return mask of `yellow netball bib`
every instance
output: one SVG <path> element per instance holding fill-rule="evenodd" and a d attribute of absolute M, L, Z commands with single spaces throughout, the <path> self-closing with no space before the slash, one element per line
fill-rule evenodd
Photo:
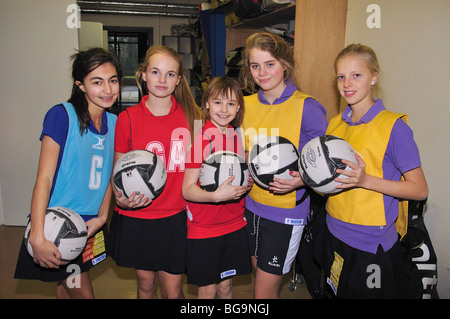
<path fill-rule="evenodd" d="M 310 96 L 296 90 L 293 95 L 283 103 L 274 105 L 267 105 L 260 103 L 256 94 L 251 95 L 244 98 L 246 108 L 244 120 L 242 125 L 245 151 L 249 152 L 257 140 L 263 136 L 281 136 L 287 139 L 297 147 L 299 143 L 304 101 Z M 249 196 L 254 200 L 265 205 L 284 208 L 294 208 L 296 204 L 296 193 L 294 192 L 282 195 L 276 195 L 261 187 L 255 183 L 250 191 Z"/>
<path fill-rule="evenodd" d="M 383 109 L 374 119 L 369 122 L 354 126 L 350 126 L 341 119 L 341 115 L 337 116 L 330 121 L 327 131 L 327 134 L 338 136 L 346 140 L 352 145 L 354 149 L 360 153 L 366 164 L 366 172 L 371 175 L 378 177 L 383 178 L 383 172 L 382 165 L 383 161 L 394 123 L 400 118 L 407 121 L 407 115 L 394 113 Z M 327 210 L 330 215 L 345 222 L 354 224 L 370 226 L 382 226 L 386 225 L 383 195 L 384 194 L 361 188 L 354 188 L 329 197 L 327 203 Z"/>

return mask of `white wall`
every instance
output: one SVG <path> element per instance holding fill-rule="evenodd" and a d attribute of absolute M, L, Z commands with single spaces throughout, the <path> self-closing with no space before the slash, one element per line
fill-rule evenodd
<path fill-rule="evenodd" d="M 28 214 L 35 180 L 40 149 L 39 135 L 42 129 L 42 121 L 47 110 L 52 106 L 68 99 L 71 91 L 71 64 L 69 59 L 78 47 L 78 28 L 69 28 L 74 22 L 74 12 L 68 9 L 70 5 L 76 4 L 76 0 L 0 0 L 0 39 L 2 46 L 0 52 L 0 68 L 2 75 L 0 79 L 0 195 L 0 225 L 24 225 Z M 151 17 L 140 17 L 109 15 L 87 15 L 86 21 L 99 22 L 109 26 L 137 26 L 154 28 L 154 43 L 159 44 L 162 35 L 169 35 L 171 24 L 186 23 L 188 19 Z"/>
<path fill-rule="evenodd" d="M 69 56 L 78 48 L 77 28 L 69 29 L 66 22 L 72 12 L 67 13 L 67 8 L 75 0 L 0 0 L 0 35 L 1 49 L 0 68 L 1 72 L 0 85 L 0 224 L 15 225 L 24 225 L 30 206 L 32 190 L 35 182 L 40 146 L 39 137 L 42 127 L 42 121 L 46 111 L 53 105 L 68 99 L 71 91 L 71 81 Z"/>
<path fill-rule="evenodd" d="M 108 32 L 103 30 L 103 24 L 98 22 L 89 22 L 81 21 L 80 26 L 79 33 L 78 31 L 79 50 L 86 50 L 93 47 L 102 47 L 108 50 L 107 35 L 106 36 L 106 42 L 105 39 L 105 35 Z"/>
<path fill-rule="evenodd" d="M 346 31 L 346 44 L 361 43 L 371 46 L 378 55 L 382 70 L 377 95 L 382 98 L 387 108 L 396 112 L 403 112 L 409 114 L 409 123 L 413 130 L 421 155 L 422 163 L 429 187 L 428 207 L 426 209 L 425 222 L 438 258 L 438 290 L 441 298 L 450 298 L 450 252 L 448 247 L 450 242 L 450 216 L 448 209 L 450 170 L 448 164 L 450 160 L 450 149 L 448 125 L 450 117 L 450 65 L 449 61 L 450 43 L 449 39 L 450 29 L 450 2 L 446 0 L 349 0 Z M 373 11 L 366 13 L 369 4 L 377 4 L 380 9 L 381 27 L 370 29 L 366 21 Z"/>

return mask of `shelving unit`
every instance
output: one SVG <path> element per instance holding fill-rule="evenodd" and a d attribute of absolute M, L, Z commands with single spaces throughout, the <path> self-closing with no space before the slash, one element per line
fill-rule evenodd
<path fill-rule="evenodd" d="M 337 114 L 339 109 L 339 94 L 336 89 L 333 63 L 336 56 L 344 47 L 347 6 L 347 0 L 296 0 L 296 3 L 285 6 L 251 19 L 246 20 L 227 26 L 226 48 L 227 52 L 237 47 L 245 45 L 245 40 L 252 34 L 266 27 L 295 20 L 295 30 L 294 53 L 298 66 L 296 70 L 297 83 L 302 91 L 315 97 L 326 108 L 328 119 Z"/>
<path fill-rule="evenodd" d="M 183 60 L 183 69 L 185 76 L 187 80 L 190 85 L 192 84 L 192 78 L 191 74 L 194 67 L 195 60 L 194 57 L 195 57 L 193 47 L 194 49 L 194 41 L 193 37 L 183 36 L 162 36 L 162 44 L 173 49 L 181 55 Z"/>
<path fill-rule="evenodd" d="M 281 24 L 287 25 L 291 23 L 295 20 L 296 10 L 296 3 L 285 5 L 254 18 L 246 19 L 237 22 L 227 26 L 226 49 L 227 52 L 236 48 L 244 45 L 247 38 L 254 33 L 263 29 L 263 28 Z M 227 5 L 233 5 L 231 3 Z"/>
<path fill-rule="evenodd" d="M 195 67 L 198 61 L 196 54 L 199 50 L 197 44 L 198 40 L 193 37 L 187 36 L 162 36 L 162 44 L 173 49 L 179 53 L 182 57 L 183 61 L 183 71 L 189 85 L 192 93 L 195 98 L 198 94 L 197 89 L 198 83 L 196 86 L 195 79 Z"/>
<path fill-rule="evenodd" d="M 230 28 L 237 29 L 246 28 L 244 29 L 253 28 L 264 28 L 264 27 L 278 24 L 287 23 L 288 21 L 295 20 L 295 13 L 296 4 L 295 3 L 286 5 L 269 12 L 263 14 L 257 17 L 249 19 L 244 20 L 228 26 L 226 27 Z"/>

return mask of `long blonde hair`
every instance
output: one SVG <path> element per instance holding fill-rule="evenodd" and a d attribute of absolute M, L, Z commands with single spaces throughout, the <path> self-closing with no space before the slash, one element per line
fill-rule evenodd
<path fill-rule="evenodd" d="M 145 60 L 139 65 L 135 75 L 136 82 L 142 95 L 147 95 L 147 90 L 146 85 L 142 79 L 142 75 L 147 69 L 151 56 L 157 53 L 165 54 L 170 56 L 176 60 L 179 66 L 178 73 L 180 77 L 180 81 L 173 93 L 173 95 L 181 107 L 185 116 L 191 135 L 191 140 L 198 128 L 201 128 L 201 125 L 196 125 L 196 121 L 200 120 L 202 124 L 204 120 L 204 115 L 201 109 L 198 107 L 192 94 L 188 83 L 184 75 L 182 65 L 182 56 L 171 48 L 163 46 L 152 46 L 147 50 Z"/>

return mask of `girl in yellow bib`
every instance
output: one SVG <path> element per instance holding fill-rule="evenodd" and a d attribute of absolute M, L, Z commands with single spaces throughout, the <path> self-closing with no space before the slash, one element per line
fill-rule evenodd
<path fill-rule="evenodd" d="M 356 151 L 357 164 L 343 160 L 352 170 L 336 172 L 344 174 L 348 178 L 338 178 L 339 186 L 343 191 L 329 197 L 327 202 L 326 231 L 324 267 L 328 275 L 328 282 L 337 296 L 343 298 L 391 298 L 406 297 L 407 289 L 407 278 L 402 271 L 405 261 L 402 250 L 399 245 L 399 234 L 405 230 L 396 227 L 396 222 L 403 217 L 399 210 L 399 199 L 408 200 L 424 200 L 428 194 L 428 187 L 421 167 L 420 156 L 405 114 L 398 114 L 386 110 L 381 99 L 373 100 L 373 88 L 379 77 L 379 66 L 375 52 L 367 46 L 351 44 L 337 56 L 335 63 L 338 90 L 348 104 L 343 113 L 330 120 L 326 134 L 339 136 L 348 141 Z"/>
<path fill-rule="evenodd" d="M 244 54 L 244 64 L 240 72 L 244 89 L 256 93 L 244 98 L 246 110 L 242 126 L 245 139 L 245 151 L 249 153 L 256 138 L 263 136 L 280 136 L 289 139 L 299 150 L 310 140 L 325 133 L 327 125 L 325 109 L 316 99 L 299 91 L 295 85 L 293 48 L 279 36 L 264 32 L 253 34 L 247 39 Z M 304 184 L 298 172 L 291 171 L 289 178 L 275 178 L 268 190 L 255 183 L 246 199 L 246 209 L 247 229 L 249 237 L 253 264 L 256 270 L 254 294 L 256 298 L 279 298 L 278 291 L 283 275 L 289 272 L 293 261 L 297 253 L 309 210 L 310 198 L 305 196 Z"/>

